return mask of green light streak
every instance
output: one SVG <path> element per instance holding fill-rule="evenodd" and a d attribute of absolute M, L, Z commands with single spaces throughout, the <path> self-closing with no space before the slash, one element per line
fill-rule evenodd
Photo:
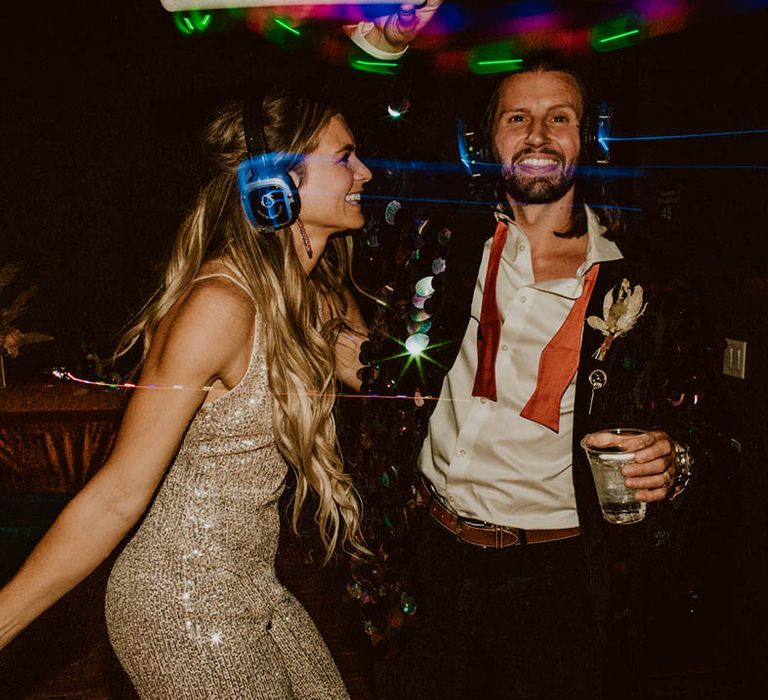
<path fill-rule="evenodd" d="M 296 29 L 288 24 L 283 20 L 279 18 L 275 18 L 275 23 L 287 30 L 298 36 L 301 36 L 301 33 Z"/>
<path fill-rule="evenodd" d="M 194 28 L 189 18 L 185 17 L 182 20 L 190 32 L 194 32 Z"/>
<path fill-rule="evenodd" d="M 206 29 L 209 24 L 210 24 L 212 17 L 210 14 L 205 14 L 200 21 L 200 27 L 201 31 Z"/>
<path fill-rule="evenodd" d="M 496 65 L 511 64 L 522 63 L 524 59 L 508 59 L 504 60 L 485 60 L 477 61 L 475 65 Z"/>
<path fill-rule="evenodd" d="M 364 66 L 389 67 L 396 67 L 399 65 L 393 62 L 367 61 L 359 59 L 355 59 L 354 63 Z"/>
<path fill-rule="evenodd" d="M 605 43 L 627 37 L 638 33 L 641 31 L 638 29 L 634 29 L 620 34 L 604 38 L 599 40 L 598 43 Z"/>

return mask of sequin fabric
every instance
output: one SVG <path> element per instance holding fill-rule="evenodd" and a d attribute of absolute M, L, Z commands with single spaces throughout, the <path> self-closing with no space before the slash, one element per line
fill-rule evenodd
<path fill-rule="evenodd" d="M 306 611 L 276 578 L 274 566 L 279 531 L 278 499 L 283 489 L 287 466 L 277 448 L 272 431 L 272 403 L 257 323 L 251 359 L 243 379 L 232 391 L 201 407 L 190 425 L 176 457 L 138 531 L 123 550 L 111 572 L 106 595 L 106 617 L 111 643 L 141 698 L 301 699 L 324 700 L 348 697 L 331 655 Z"/>

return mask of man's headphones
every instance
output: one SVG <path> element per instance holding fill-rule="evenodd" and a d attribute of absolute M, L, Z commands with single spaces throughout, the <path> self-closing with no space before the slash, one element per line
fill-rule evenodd
<path fill-rule="evenodd" d="M 298 190 L 290 174 L 278 164 L 282 154 L 269 152 L 264 131 L 262 116 L 263 98 L 255 101 L 246 100 L 243 116 L 243 126 L 248 158 L 239 165 L 238 172 L 238 184 L 243 208 L 250 223 L 258 229 L 270 232 L 289 226 L 297 220 L 300 210 L 300 200 Z"/>
<path fill-rule="evenodd" d="M 597 109 L 586 109 L 582 120 L 580 136 L 580 153 L 579 164 L 583 166 L 602 165 L 610 163 L 610 133 L 613 110 L 604 102 L 600 102 Z M 459 159 L 466 173 L 472 178 L 486 176 L 498 176 L 501 168 L 492 153 L 490 135 L 483 129 L 469 127 L 459 118 L 457 124 L 457 142 Z"/>

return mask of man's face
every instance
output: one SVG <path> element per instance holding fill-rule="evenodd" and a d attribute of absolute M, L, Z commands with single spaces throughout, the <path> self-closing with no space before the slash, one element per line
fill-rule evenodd
<path fill-rule="evenodd" d="M 566 73 L 552 71 L 524 73 L 507 78 L 502 85 L 493 125 L 493 148 L 502 168 L 504 188 L 514 201 L 526 204 L 542 204 L 558 201 L 572 188 L 580 149 L 580 122 L 583 110 L 582 98 L 575 79 Z"/>

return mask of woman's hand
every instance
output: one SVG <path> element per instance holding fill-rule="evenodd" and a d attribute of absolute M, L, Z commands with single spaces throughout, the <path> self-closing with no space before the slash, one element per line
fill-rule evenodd
<path fill-rule="evenodd" d="M 343 291 L 347 307 L 344 320 L 347 327 L 338 334 L 335 347 L 336 373 L 338 378 L 346 385 L 355 391 L 359 391 L 361 387 L 361 381 L 359 373 L 363 366 L 360 360 L 360 346 L 368 339 L 368 331 L 358 305 L 348 288 Z"/>

